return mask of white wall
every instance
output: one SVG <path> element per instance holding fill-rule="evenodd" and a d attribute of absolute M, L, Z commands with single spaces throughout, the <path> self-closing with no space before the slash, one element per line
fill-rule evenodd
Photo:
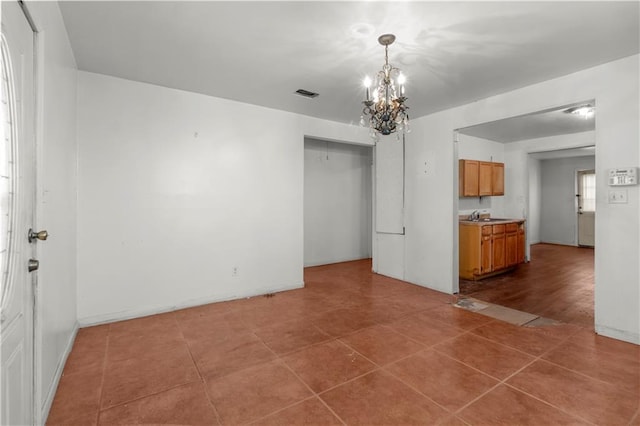
<path fill-rule="evenodd" d="M 457 187 L 457 156 L 453 141 L 454 129 L 593 99 L 597 104 L 596 139 L 596 172 L 598 176 L 596 230 L 597 249 L 595 263 L 596 272 L 595 311 L 596 330 L 601 334 L 640 343 L 640 267 L 637 260 L 640 256 L 639 186 L 629 187 L 629 204 L 607 205 L 605 173 L 610 168 L 636 165 L 640 164 L 639 55 L 629 57 L 575 73 L 413 120 L 412 131 L 407 140 L 406 153 L 407 159 L 405 213 L 406 234 L 402 239 L 403 250 L 397 250 L 398 238 L 377 237 L 378 272 L 385 274 L 397 273 L 400 264 L 402 278 L 414 283 L 450 293 L 457 290 L 457 214 L 458 210 Z M 505 147 L 505 215 L 511 217 L 526 214 L 528 191 L 528 164 L 526 154 L 518 164 L 511 161 Z M 382 256 L 402 256 L 390 265 Z"/>
<path fill-rule="evenodd" d="M 63 366 L 77 327 L 76 262 L 77 181 L 76 106 L 77 71 L 75 61 L 57 2 L 28 2 L 27 6 L 34 20 L 38 30 L 37 40 L 38 62 L 37 84 L 40 90 L 38 101 L 37 148 L 38 197 L 36 229 L 47 229 L 50 235 L 48 241 L 37 243 L 37 255 L 41 266 L 38 272 L 36 334 L 36 368 L 38 379 L 36 386 L 36 400 L 38 404 L 38 423 L 43 424 L 49 410 Z"/>
<path fill-rule="evenodd" d="M 226 100 L 80 71 L 78 104 L 79 118 L 79 230 L 78 315 L 82 324 L 93 323 L 166 310 L 176 307 L 234 298 L 299 287 L 303 285 L 303 189 L 304 137 L 308 136 L 369 144 L 369 138 L 365 129 Z M 232 276 L 233 267 L 238 267 L 238 276 Z"/>
<path fill-rule="evenodd" d="M 371 182 L 372 147 L 317 140 L 307 138 L 304 143 L 304 265 L 309 266 L 333 263 L 371 257 L 372 213 L 372 189 Z"/>
<path fill-rule="evenodd" d="M 576 185 L 576 171 L 581 170 L 595 169 L 595 159 L 592 155 L 583 157 L 575 157 L 541 160 L 541 184 L 540 188 L 541 196 L 540 237 L 542 242 L 577 246 Z"/>
<path fill-rule="evenodd" d="M 529 179 L 528 183 L 529 191 L 528 196 L 529 208 L 525 228 L 527 233 L 526 238 L 527 247 L 526 254 L 527 259 L 530 259 L 530 245 L 540 243 L 540 228 L 541 206 L 542 201 L 541 194 L 541 183 L 540 160 L 533 158 L 529 155 L 528 164 Z"/>
<path fill-rule="evenodd" d="M 592 131 L 578 133 L 553 136 L 513 142 L 505 145 L 505 160 L 508 165 L 505 174 L 505 215 L 519 215 L 527 220 L 527 234 L 526 257 L 530 260 L 530 245 L 540 242 L 540 232 L 541 198 L 540 187 L 541 183 L 540 168 L 540 161 L 534 158 L 535 153 L 545 153 L 595 145 L 596 132 Z"/>
<path fill-rule="evenodd" d="M 458 158 L 491 162 L 504 162 L 504 144 L 502 143 L 482 138 L 475 137 L 459 133 L 458 136 Z M 459 215 L 471 214 L 474 210 L 479 210 L 483 213 L 488 213 L 495 217 L 504 217 L 504 196 L 487 196 L 483 197 L 459 197 L 458 203 Z"/>

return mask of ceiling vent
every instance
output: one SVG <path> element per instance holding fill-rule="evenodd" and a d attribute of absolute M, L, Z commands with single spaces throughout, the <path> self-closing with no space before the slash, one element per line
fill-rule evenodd
<path fill-rule="evenodd" d="M 298 89 L 295 93 L 301 96 L 308 98 L 315 98 L 319 96 L 319 94 L 317 93 L 302 89 Z"/>

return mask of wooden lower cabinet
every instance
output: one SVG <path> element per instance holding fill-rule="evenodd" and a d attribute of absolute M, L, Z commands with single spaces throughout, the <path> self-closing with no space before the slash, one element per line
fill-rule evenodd
<path fill-rule="evenodd" d="M 518 264 L 524 262 L 525 235 L 523 221 L 501 224 L 487 225 L 475 222 L 467 225 L 461 222 L 459 230 L 459 272 L 460 278 L 476 280 L 510 270 Z"/>
<path fill-rule="evenodd" d="M 493 225 L 492 244 L 493 248 L 492 251 L 493 255 L 492 264 L 492 272 L 506 267 L 506 246 L 505 229 L 505 225 Z"/>
<path fill-rule="evenodd" d="M 510 223 L 506 225 L 506 262 L 506 266 L 512 266 L 518 263 L 518 223 Z"/>

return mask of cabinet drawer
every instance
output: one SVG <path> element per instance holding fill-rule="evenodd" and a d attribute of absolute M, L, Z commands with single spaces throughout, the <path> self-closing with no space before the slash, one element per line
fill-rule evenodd
<path fill-rule="evenodd" d="M 505 226 L 504 224 L 500 224 L 498 225 L 493 225 L 493 234 L 503 234 L 505 231 Z"/>
<path fill-rule="evenodd" d="M 492 226 L 483 226 L 482 229 L 482 235 L 484 236 L 493 234 L 492 233 Z"/>
<path fill-rule="evenodd" d="M 506 232 L 508 233 L 513 232 L 517 232 L 518 228 L 518 223 L 510 223 L 506 224 Z"/>

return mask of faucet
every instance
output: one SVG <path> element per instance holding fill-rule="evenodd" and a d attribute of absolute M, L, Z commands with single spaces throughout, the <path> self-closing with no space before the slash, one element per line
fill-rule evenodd
<path fill-rule="evenodd" d="M 468 218 L 468 219 L 472 221 L 479 220 L 479 217 L 480 215 L 478 210 L 474 210 Z"/>

